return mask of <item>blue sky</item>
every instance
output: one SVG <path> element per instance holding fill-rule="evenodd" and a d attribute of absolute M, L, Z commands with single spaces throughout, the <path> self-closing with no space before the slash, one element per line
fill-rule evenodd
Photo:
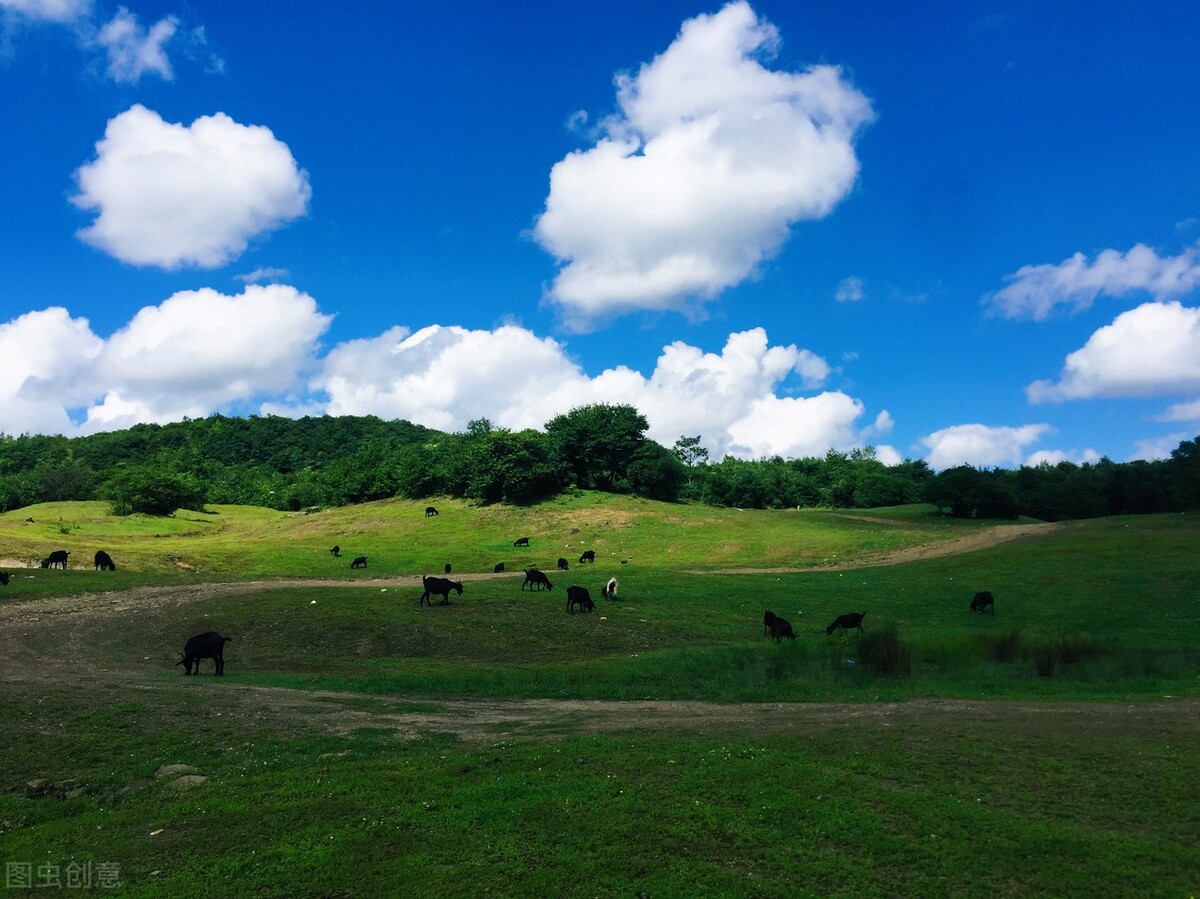
<path fill-rule="evenodd" d="M 1189 3 L 831 3 L 561 2 L 320 5 L 0 0 L 0 432 L 79 434 L 210 414 L 373 414 L 456 431 L 478 417 L 518 430 L 588 402 L 633 403 L 663 445 L 698 433 L 713 457 L 810 456 L 872 444 L 885 462 L 922 457 L 935 467 L 1163 457 L 1200 428 L 1200 5 Z"/>

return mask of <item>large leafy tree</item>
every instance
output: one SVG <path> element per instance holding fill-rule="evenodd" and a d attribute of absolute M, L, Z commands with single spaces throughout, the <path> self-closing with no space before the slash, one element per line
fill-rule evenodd
<path fill-rule="evenodd" d="M 594 404 L 575 408 L 548 421 L 545 430 L 555 456 L 565 468 L 568 477 L 577 487 L 613 492 L 628 488 L 628 467 L 647 440 L 645 433 L 649 426 L 645 417 L 631 405 Z"/>

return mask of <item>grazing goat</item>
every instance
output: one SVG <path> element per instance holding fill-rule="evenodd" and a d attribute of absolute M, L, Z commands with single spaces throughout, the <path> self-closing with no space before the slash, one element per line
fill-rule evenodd
<path fill-rule="evenodd" d="M 503 573 L 505 570 L 505 563 L 501 562 L 494 565 L 494 573 Z"/>
<path fill-rule="evenodd" d="M 364 556 L 358 556 L 350 564 L 351 569 L 366 568 L 367 564 L 368 558 Z"/>
<path fill-rule="evenodd" d="M 10 578 L 9 573 L 5 572 L 0 572 L 0 585 L 7 586 L 9 582 Z"/>
<path fill-rule="evenodd" d="M 609 599 L 615 599 L 617 594 L 618 582 L 615 577 L 611 577 L 602 589 L 602 596 Z"/>
<path fill-rule="evenodd" d="M 771 610 L 765 611 L 763 616 L 764 634 L 771 635 L 773 625 L 776 620 L 776 615 Z"/>
<path fill-rule="evenodd" d="M 444 573 L 449 575 L 452 571 L 452 567 L 450 563 L 446 563 L 444 567 Z"/>
<path fill-rule="evenodd" d="M 428 517 L 438 516 L 439 514 L 438 510 L 435 507 L 429 506 L 425 510 L 425 516 Z"/>
<path fill-rule="evenodd" d="M 110 555 L 105 550 L 98 550 L 94 557 L 94 566 L 96 570 L 107 571 L 116 571 L 116 567 L 114 562 Z"/>
<path fill-rule="evenodd" d="M 340 556 L 341 549 L 339 545 L 335 545 L 330 551 L 335 558 Z"/>
<path fill-rule="evenodd" d="M 580 586 L 572 585 L 567 588 L 567 611 L 572 614 L 574 605 L 579 605 L 581 612 L 591 612 L 594 608 L 594 603 L 590 596 L 589 591 L 585 588 Z"/>
<path fill-rule="evenodd" d="M 533 569 L 525 570 L 525 580 L 523 581 L 521 589 L 524 590 L 527 583 L 530 585 L 530 591 L 534 589 L 535 584 L 539 590 L 544 586 L 547 589 L 553 590 L 553 586 L 545 574 L 537 569 Z"/>
<path fill-rule="evenodd" d="M 566 558 L 560 557 L 557 561 L 557 569 L 561 571 L 568 571 L 568 562 Z"/>
<path fill-rule="evenodd" d="M 67 567 L 69 552 L 59 550 L 51 552 L 49 556 L 41 561 L 41 567 L 44 569 L 61 566 L 65 570 Z"/>
<path fill-rule="evenodd" d="M 423 606 L 427 603 L 432 606 L 432 596 L 437 595 L 443 596 L 440 605 L 448 605 L 450 592 L 454 590 L 461 596 L 463 592 L 463 586 L 461 582 L 439 577 L 422 577 L 424 591 L 419 604 Z"/>
<path fill-rule="evenodd" d="M 836 630 L 841 629 L 843 633 L 847 630 L 853 628 L 857 628 L 861 633 L 862 629 L 862 622 L 866 612 L 861 613 L 848 613 L 840 615 L 826 629 L 827 636 L 832 634 Z"/>
<path fill-rule="evenodd" d="M 215 675 L 223 675 L 224 671 L 223 650 L 224 644 L 232 639 L 215 632 L 206 632 L 190 637 L 186 642 L 182 659 L 175 664 L 185 666 L 185 675 L 190 675 L 194 664 L 196 675 L 200 673 L 200 659 L 212 658 L 215 663 Z"/>
<path fill-rule="evenodd" d="M 514 547 L 528 547 L 530 544 L 530 537 L 521 537 L 514 541 Z"/>
<path fill-rule="evenodd" d="M 590 549 L 583 552 L 579 558 L 579 563 L 595 563 L 595 551 Z"/>
<path fill-rule="evenodd" d="M 985 608 L 990 608 L 993 615 L 995 614 L 994 605 L 994 595 L 989 591 L 982 591 L 975 594 L 970 604 L 970 611 L 982 613 Z"/>
<path fill-rule="evenodd" d="M 796 638 L 791 624 L 785 619 L 779 616 L 775 616 L 771 624 L 770 633 L 773 640 L 778 642 L 785 638 L 790 639 L 794 641 Z"/>

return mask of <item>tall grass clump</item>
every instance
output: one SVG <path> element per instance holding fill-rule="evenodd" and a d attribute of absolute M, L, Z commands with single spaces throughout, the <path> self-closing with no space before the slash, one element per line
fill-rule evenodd
<path fill-rule="evenodd" d="M 911 673 L 911 649 L 908 643 L 900 639 L 894 628 L 886 628 L 882 630 L 866 632 L 859 637 L 855 651 L 857 661 L 862 670 L 873 676 L 895 676 Z"/>
<path fill-rule="evenodd" d="M 1058 654 L 1056 645 L 1054 641 L 1040 641 L 1031 648 L 1037 672 L 1040 677 L 1047 678 L 1053 677 L 1055 671 Z"/>
<path fill-rule="evenodd" d="M 1020 627 L 1014 627 L 995 633 L 980 633 L 977 638 L 983 645 L 986 655 L 994 661 L 1005 663 L 1011 662 L 1017 655 L 1020 648 L 1022 631 Z"/>

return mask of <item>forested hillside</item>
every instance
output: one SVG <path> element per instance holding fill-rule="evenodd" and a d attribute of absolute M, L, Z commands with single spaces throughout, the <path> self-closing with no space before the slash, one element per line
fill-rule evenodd
<path fill-rule="evenodd" d="M 286 510 L 342 505 L 392 497 L 454 496 L 484 503 L 532 504 L 576 487 L 671 501 L 686 500 L 739 508 L 864 508 L 928 502 L 957 517 L 1067 519 L 1200 508 L 1200 438 L 1182 442 L 1167 460 L 1024 466 L 1016 470 L 958 467 L 935 473 L 920 459 L 885 467 L 870 447 L 805 459 L 709 460 L 698 436 L 682 437 L 669 449 L 647 438 L 647 419 L 631 406 L 598 404 L 578 408 L 547 421 L 544 430 L 509 431 L 482 419 L 471 422 L 465 432 L 448 434 L 408 423 L 368 417 L 212 417 L 73 438 L 58 436 L 0 436 L 0 512 L 48 501 L 105 499 L 119 515 L 135 511 L 164 514 L 209 503 L 254 505 Z"/>

